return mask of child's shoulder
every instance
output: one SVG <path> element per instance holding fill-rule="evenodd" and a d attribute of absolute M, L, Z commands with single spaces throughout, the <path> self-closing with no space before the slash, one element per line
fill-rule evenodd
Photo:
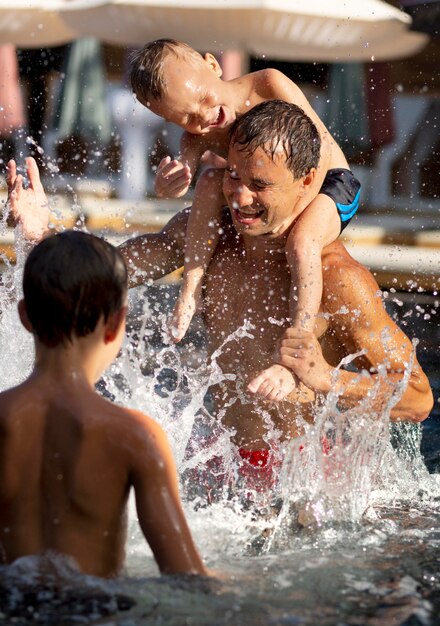
<path fill-rule="evenodd" d="M 27 380 L 14 387 L 8 388 L 0 393 L 0 415 L 3 417 L 12 412 L 17 405 L 19 406 L 23 403 L 29 404 L 30 391 L 32 391 L 32 387 Z"/>
<path fill-rule="evenodd" d="M 203 135 L 196 135 L 189 133 L 186 130 L 182 135 L 180 145 L 182 156 L 188 158 L 190 154 L 197 162 L 206 150 L 211 150 L 220 156 L 226 156 L 229 143 L 229 134 L 227 130 L 223 129 L 218 131 L 212 131 Z"/>
<path fill-rule="evenodd" d="M 167 436 L 163 428 L 155 419 L 140 411 L 135 409 L 113 405 L 119 414 L 118 424 L 117 428 L 112 429 L 121 449 L 129 451 L 130 461 L 134 466 L 138 465 L 143 467 L 146 462 L 149 466 L 168 462 L 170 455 L 170 448 Z"/>
<path fill-rule="evenodd" d="M 129 432 L 133 435 L 142 438 L 146 436 L 155 438 L 160 437 L 165 433 L 156 420 L 139 410 L 121 406 L 107 400 L 104 400 L 106 403 L 112 416 L 116 418 L 121 427 L 121 432 Z"/>
<path fill-rule="evenodd" d="M 285 99 L 286 91 L 290 96 L 290 91 L 299 89 L 295 83 L 283 73 L 276 69 L 272 68 L 266 68 L 252 73 L 247 76 L 252 80 L 255 90 L 265 99 L 269 99 L 278 98 Z"/>
<path fill-rule="evenodd" d="M 265 100 L 284 100 L 303 106 L 304 95 L 298 85 L 280 71 L 270 67 L 263 70 L 259 70 L 247 75 L 248 79 L 252 82 L 252 90 L 256 97 L 257 102 Z"/>

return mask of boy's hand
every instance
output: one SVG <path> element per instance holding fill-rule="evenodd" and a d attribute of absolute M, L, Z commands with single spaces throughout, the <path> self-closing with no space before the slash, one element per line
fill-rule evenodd
<path fill-rule="evenodd" d="M 26 157 L 26 163 L 27 175 L 30 183 L 26 189 L 23 185 L 23 176 L 17 173 L 17 168 L 15 160 L 10 160 L 7 166 L 7 174 L 6 178 L 8 189 L 8 204 L 13 223 L 21 225 L 24 237 L 29 240 L 37 243 L 48 232 L 49 210 L 48 200 L 40 180 L 39 170 L 35 160 L 31 157 Z"/>
<path fill-rule="evenodd" d="M 179 198 L 185 195 L 188 190 L 191 183 L 192 177 L 190 166 L 168 156 L 160 162 L 157 170 L 155 182 L 155 193 L 158 198 Z"/>

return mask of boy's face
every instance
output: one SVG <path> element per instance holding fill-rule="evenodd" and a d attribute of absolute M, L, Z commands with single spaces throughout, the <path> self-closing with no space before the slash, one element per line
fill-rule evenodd
<path fill-rule="evenodd" d="M 254 236 L 278 236 L 284 233 L 298 216 L 295 208 L 304 190 L 303 179 L 295 180 L 291 171 L 286 164 L 285 155 L 281 152 L 272 159 L 261 147 L 251 154 L 237 148 L 232 141 L 229 149 L 228 160 L 223 179 L 223 192 L 228 203 L 235 228 L 238 233 Z"/>
<path fill-rule="evenodd" d="M 235 110 L 232 104 L 226 97 L 225 83 L 221 79 L 221 70 L 213 55 L 207 55 L 199 61 L 192 59 L 187 60 L 170 56 L 166 59 L 164 70 L 167 83 L 167 92 L 160 101 L 156 100 L 150 101 L 149 107 L 152 111 L 166 120 L 175 124 L 192 134 L 199 135 L 206 134 L 212 131 L 226 129 L 235 121 Z"/>

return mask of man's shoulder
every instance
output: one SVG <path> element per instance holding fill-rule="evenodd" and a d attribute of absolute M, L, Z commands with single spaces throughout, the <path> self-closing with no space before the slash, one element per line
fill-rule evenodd
<path fill-rule="evenodd" d="M 322 259 L 324 296 L 330 298 L 338 300 L 356 297 L 356 294 L 360 294 L 366 291 L 376 294 L 379 290 L 379 286 L 370 271 L 364 266 L 353 258 L 342 243 L 337 240 L 323 250 Z"/>
<path fill-rule="evenodd" d="M 330 276 L 334 273 L 339 273 L 347 271 L 351 272 L 371 274 L 367 268 L 353 258 L 340 240 L 337 240 L 324 248 L 322 254 L 322 260 L 323 272 Z"/>

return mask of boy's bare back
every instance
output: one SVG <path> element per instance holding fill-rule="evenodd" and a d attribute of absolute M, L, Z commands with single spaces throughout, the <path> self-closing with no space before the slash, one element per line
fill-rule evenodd
<path fill-rule="evenodd" d="M 159 564 L 167 569 L 167 543 L 179 553 L 180 540 L 172 523 L 167 524 L 164 509 L 169 504 L 163 494 L 169 492 L 171 502 L 177 486 L 170 470 L 171 456 L 162 431 L 152 420 L 139 413 L 113 405 L 79 382 L 67 378 L 56 382 L 44 375 L 35 374 L 23 384 L 0 395 L 0 517 L 2 560 L 8 564 L 20 556 L 52 550 L 73 556 L 83 572 L 104 577 L 116 575 L 123 565 L 126 534 L 126 505 L 130 487 L 135 486 L 137 493 L 137 504 L 143 512 L 143 529 L 156 552 Z M 169 571 L 179 571 L 178 563 L 168 563 Z M 184 557 L 180 566 L 188 566 Z M 174 513 L 179 517 L 178 507 Z"/>
<path fill-rule="evenodd" d="M 23 270 L 23 298 L 18 305 L 21 322 L 34 337 L 35 359 L 33 372 L 22 384 L 0 394 L 0 560 L 8 564 L 20 557 L 53 551 L 72 557 L 84 573 L 105 577 L 116 575 L 122 569 L 126 536 L 127 501 L 130 489 L 134 489 L 139 524 L 162 573 L 206 573 L 191 536 L 179 498 L 177 474 L 171 451 L 162 428 L 150 418 L 138 412 L 112 404 L 96 392 L 95 384 L 119 352 L 125 333 L 127 278 L 126 266 L 120 253 L 105 240 L 77 231 L 67 231 L 42 240 L 29 254 Z M 9 183 L 19 199 L 28 193 L 16 171 L 15 163 L 11 162 Z M 32 187 L 36 185 L 33 168 L 28 169 Z"/>

